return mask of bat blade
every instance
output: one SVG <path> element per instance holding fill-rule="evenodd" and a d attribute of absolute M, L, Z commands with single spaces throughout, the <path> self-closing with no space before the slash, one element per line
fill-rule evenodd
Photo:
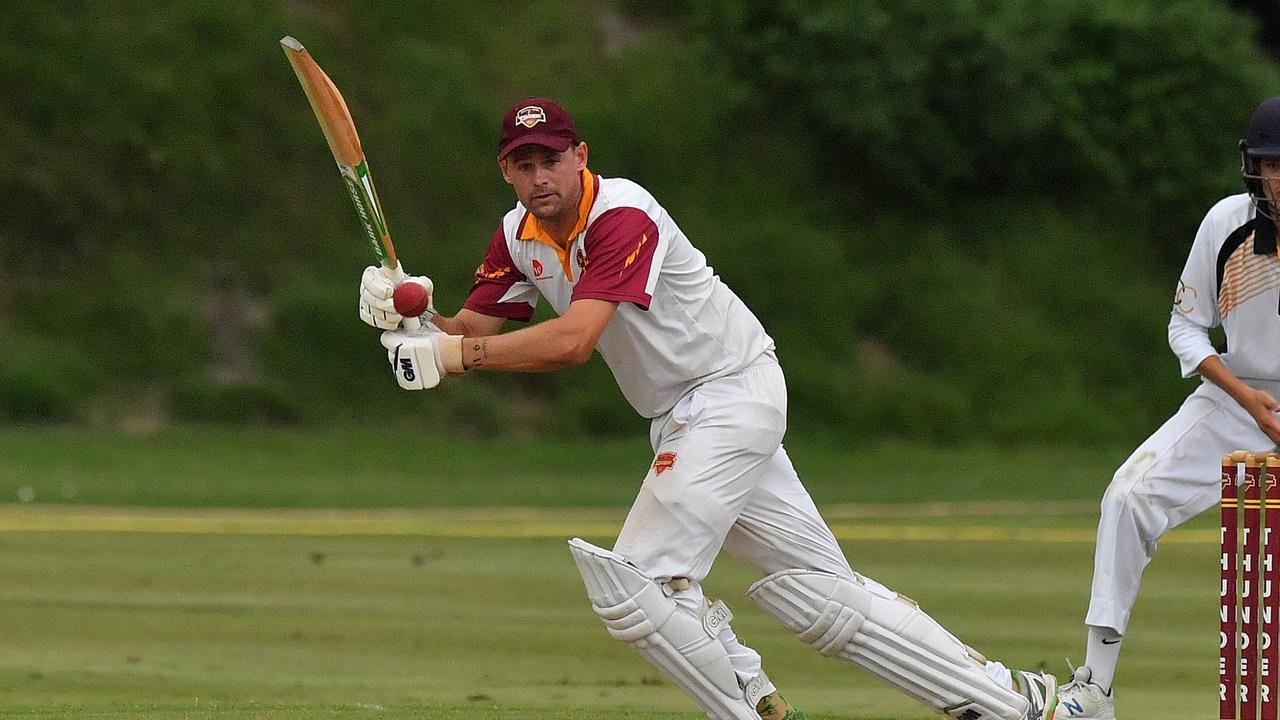
<path fill-rule="evenodd" d="M 315 62 L 302 44 L 289 35 L 279 40 L 282 48 L 301 84 L 328 143 L 371 248 L 382 266 L 393 269 L 398 263 L 387 225 L 351 115 L 341 94 L 331 80 Z"/>

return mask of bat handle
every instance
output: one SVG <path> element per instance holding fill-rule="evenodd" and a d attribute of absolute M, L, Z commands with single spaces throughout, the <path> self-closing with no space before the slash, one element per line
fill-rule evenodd
<path fill-rule="evenodd" d="M 407 316 L 402 319 L 402 327 L 406 330 L 412 332 L 421 328 L 421 323 L 418 317 Z"/>

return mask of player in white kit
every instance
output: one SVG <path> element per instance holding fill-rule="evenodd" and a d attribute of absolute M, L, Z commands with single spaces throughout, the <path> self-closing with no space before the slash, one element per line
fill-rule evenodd
<path fill-rule="evenodd" d="M 1280 262 L 1276 244 L 1280 190 L 1280 96 L 1262 103 L 1253 115 L 1241 146 L 1246 193 L 1228 197 L 1215 204 L 1202 221 L 1177 287 L 1169 325 L 1169 340 L 1185 378 L 1199 373 L 1203 380 L 1174 416 L 1142 443 L 1117 471 L 1102 500 L 1090 604 L 1086 618 L 1088 632 L 1085 662 L 1059 691 L 1058 717 L 1100 720 L 1116 718 L 1111 690 L 1121 644 L 1144 570 L 1164 533 L 1216 505 L 1220 498 L 1221 457 L 1234 450 L 1266 451 L 1280 443 L 1280 325 Z M 1209 329 L 1220 326 L 1225 330 L 1227 351 L 1219 353 L 1210 342 Z"/>
<path fill-rule="evenodd" d="M 569 544 L 592 607 L 614 638 L 630 644 L 716 720 L 799 720 L 805 716 L 785 701 L 764 673 L 759 654 L 736 639 L 725 604 L 706 600 L 700 585 L 722 548 L 764 575 L 746 593 L 818 651 L 862 666 L 939 712 L 964 720 L 1051 720 L 1056 687 L 1051 676 L 1011 671 L 969 649 L 905 597 L 853 572 L 780 445 L 786 428 L 786 389 L 772 340 L 748 307 L 719 279 L 662 207 L 643 188 L 627 180 L 602 178 L 587 170 L 587 149 L 565 109 L 543 97 L 516 103 L 503 117 L 498 156 L 503 178 L 512 185 L 519 203 L 500 221 L 464 306 L 453 318 L 427 311 L 426 331 L 405 331 L 389 297 L 406 275 L 371 266 L 362 277 L 360 315 L 367 323 L 386 330 L 382 339 L 398 381 L 406 389 L 432 388 L 445 375 L 477 370 L 542 371 L 580 364 L 599 351 L 631 406 L 652 422 L 650 437 L 655 456 L 612 551 L 575 538 Z M 559 317 L 499 335 L 505 320 L 529 321 L 540 295 Z"/>

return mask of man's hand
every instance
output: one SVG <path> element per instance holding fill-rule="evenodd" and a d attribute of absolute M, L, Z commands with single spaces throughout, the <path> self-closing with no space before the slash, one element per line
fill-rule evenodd
<path fill-rule="evenodd" d="M 1240 399 L 1241 405 L 1253 418 L 1261 430 L 1276 444 L 1280 446 L 1280 418 L 1277 418 L 1277 414 L 1280 410 L 1280 403 L 1268 392 L 1254 388 L 1249 388 Z"/>
<path fill-rule="evenodd" d="M 445 375 L 463 373 L 461 336 L 443 334 L 428 323 L 420 331 L 387 331 L 382 334 L 381 341 L 388 354 L 388 358 L 400 388 L 408 390 L 421 390 L 435 387 Z"/>
<path fill-rule="evenodd" d="M 1280 405 L 1270 393 L 1248 385 L 1229 370 L 1219 356 L 1214 355 L 1204 358 L 1196 369 L 1199 373 L 1229 394 L 1250 415 L 1261 430 L 1273 442 L 1280 445 L 1280 419 L 1276 415 L 1280 410 Z"/>
<path fill-rule="evenodd" d="M 395 310 L 393 299 L 395 289 L 401 284 L 410 280 L 424 286 L 427 290 L 429 296 L 433 296 L 433 285 L 431 280 L 424 276 L 407 276 L 398 263 L 394 270 L 378 266 L 370 266 L 365 269 L 361 281 L 359 295 L 359 313 L 361 320 L 370 326 L 385 330 L 399 329 L 404 317 Z M 431 300 L 425 314 L 429 317 L 436 314 Z"/>

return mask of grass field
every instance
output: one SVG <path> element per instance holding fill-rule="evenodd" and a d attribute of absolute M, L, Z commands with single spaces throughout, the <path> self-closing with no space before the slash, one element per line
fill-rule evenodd
<path fill-rule="evenodd" d="M 0 576 L 0 718 L 279 719 L 698 718 L 687 700 L 628 648 L 610 639 L 590 610 L 563 541 L 574 534 L 608 544 L 649 456 L 642 442 L 554 446 L 422 443 L 417 463 L 378 457 L 374 434 L 355 432 L 313 436 L 186 429 L 148 437 L 97 437 L 61 431 L 0 431 Z M 1008 664 L 1066 673 L 1065 656 L 1081 661 L 1096 500 L 1120 454 L 1111 451 L 875 448 L 847 449 L 793 442 L 792 452 L 856 569 L 910 595 L 964 640 Z M 1205 718 L 1216 708 L 1216 531 L 1211 517 L 1169 535 L 1147 577 L 1118 677 L 1120 711 L 1125 717 Z M 770 675 L 814 720 L 928 718 L 931 714 L 853 667 L 819 657 L 742 597 L 753 573 L 725 558 L 707 581 L 708 593 L 731 604 L 738 633 L 764 654 Z"/>

